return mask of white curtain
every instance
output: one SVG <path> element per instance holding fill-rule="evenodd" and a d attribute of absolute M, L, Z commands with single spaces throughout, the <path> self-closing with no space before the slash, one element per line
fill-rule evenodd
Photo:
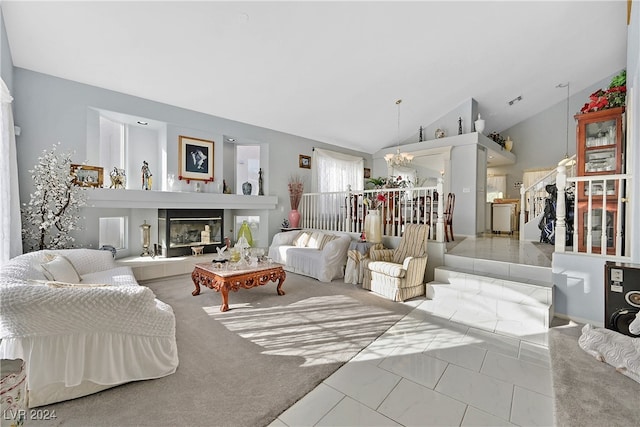
<path fill-rule="evenodd" d="M 547 169 L 531 169 L 523 171 L 523 185 L 525 189 L 529 188 L 532 185 L 556 169 L 554 168 Z M 553 177 L 540 184 L 540 188 L 544 187 L 547 183 L 555 182 L 555 177 Z"/>
<path fill-rule="evenodd" d="M 312 164 L 314 169 L 312 176 L 312 192 L 327 192 L 346 191 L 348 185 L 351 185 L 351 190 L 364 190 L 364 158 L 353 156 L 324 149 L 314 148 Z"/>
<path fill-rule="evenodd" d="M 487 186 L 486 188 L 487 202 L 492 202 L 496 199 L 502 199 L 506 193 L 506 175 L 487 175 Z"/>
<path fill-rule="evenodd" d="M 21 223 L 18 185 L 16 148 L 13 117 L 11 103 L 13 99 L 4 81 L 0 78 L 0 101 L 1 105 L 0 114 L 0 159 L 0 266 L 12 258 L 22 253 Z"/>

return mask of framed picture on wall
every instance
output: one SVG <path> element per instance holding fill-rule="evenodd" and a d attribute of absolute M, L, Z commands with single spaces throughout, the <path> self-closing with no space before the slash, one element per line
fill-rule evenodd
<path fill-rule="evenodd" d="M 371 169 L 369 168 L 364 168 L 364 178 L 367 179 L 371 178 Z"/>
<path fill-rule="evenodd" d="M 71 164 L 71 173 L 74 177 L 73 184 L 84 187 L 95 187 L 99 188 L 103 186 L 103 168 L 101 167 L 78 164 Z"/>
<path fill-rule="evenodd" d="M 310 169 L 311 167 L 311 157 L 309 156 L 303 155 L 299 155 L 299 167 L 301 168 L 305 168 Z"/>
<path fill-rule="evenodd" d="M 179 174 L 178 178 L 182 180 L 188 180 L 213 181 L 214 177 L 214 141 L 184 136 L 179 136 Z"/>

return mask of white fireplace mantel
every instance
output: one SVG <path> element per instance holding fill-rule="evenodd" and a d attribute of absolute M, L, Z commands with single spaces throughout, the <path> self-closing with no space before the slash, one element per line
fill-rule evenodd
<path fill-rule="evenodd" d="M 277 196 L 253 196 L 229 194 L 155 191 L 100 188 L 90 188 L 86 190 L 87 196 L 87 207 L 104 208 L 184 208 L 201 209 L 215 208 L 224 209 L 265 209 L 270 210 L 275 209 L 278 201 Z"/>

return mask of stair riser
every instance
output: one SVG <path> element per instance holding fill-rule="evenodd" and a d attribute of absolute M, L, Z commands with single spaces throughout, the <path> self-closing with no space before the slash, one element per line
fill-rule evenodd
<path fill-rule="evenodd" d="M 432 312 L 440 316 L 476 327 L 480 327 L 484 323 L 490 324 L 491 321 L 498 322 L 494 324 L 516 324 L 527 325 L 526 327 L 542 330 L 548 329 L 553 315 L 553 308 L 549 307 L 545 309 L 498 301 L 494 301 L 490 304 L 481 304 L 476 301 L 470 301 L 463 299 L 457 299 L 437 294 L 436 298 L 430 301 L 432 303 Z"/>
<path fill-rule="evenodd" d="M 542 321 L 547 327 L 553 314 L 553 310 L 551 306 L 533 306 L 502 300 L 458 290 L 446 285 L 428 285 L 427 290 L 428 297 L 433 300 L 439 305 L 443 307 L 448 307 L 457 311 L 466 310 L 476 313 L 485 313 L 494 317 L 509 319 L 533 319 L 538 321 Z"/>

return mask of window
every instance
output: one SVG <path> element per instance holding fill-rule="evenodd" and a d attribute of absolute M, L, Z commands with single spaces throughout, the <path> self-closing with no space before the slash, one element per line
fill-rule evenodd
<path fill-rule="evenodd" d="M 314 192 L 327 192 L 346 191 L 350 184 L 352 190 L 364 190 L 364 161 L 362 158 L 322 149 L 314 148 L 314 157 L 312 163 L 314 172 L 313 177 L 312 188 Z"/>
<path fill-rule="evenodd" d="M 487 177 L 487 202 L 492 202 L 496 199 L 503 198 L 506 193 L 506 175 L 491 175 Z"/>
<path fill-rule="evenodd" d="M 127 217 L 101 217 L 99 220 L 99 247 L 106 246 L 104 245 L 112 246 L 118 250 L 126 249 L 127 245 Z"/>

